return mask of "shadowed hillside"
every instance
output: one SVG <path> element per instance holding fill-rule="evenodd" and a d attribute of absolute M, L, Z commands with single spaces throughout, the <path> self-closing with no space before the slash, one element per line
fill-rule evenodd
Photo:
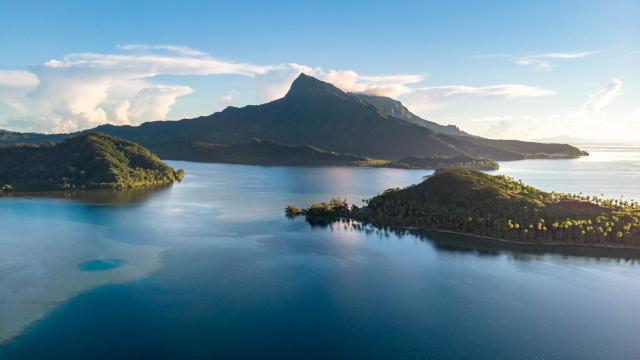
<path fill-rule="evenodd" d="M 58 190 L 108 188 L 129 188 L 150 185 L 158 185 L 169 184 L 182 179 L 184 172 L 174 170 L 142 146 L 106 135 L 95 133 L 88 133 L 83 135 L 69 138 L 57 144 L 49 143 L 38 146 L 23 145 L 0 147 L 0 183 L 6 191 Z"/>

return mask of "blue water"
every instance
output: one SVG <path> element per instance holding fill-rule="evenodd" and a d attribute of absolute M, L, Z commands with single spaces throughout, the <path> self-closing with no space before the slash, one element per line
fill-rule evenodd
<path fill-rule="evenodd" d="M 81 263 L 79 266 L 80 271 L 85 271 L 89 272 L 98 271 L 106 271 L 114 269 L 119 267 L 123 265 L 124 261 L 120 259 L 95 259 L 97 260 L 92 260 Z"/>
<path fill-rule="evenodd" d="M 84 281 L 88 285 L 62 302 L 56 302 L 46 314 L 0 348 L 0 359 L 90 359 L 332 358 L 529 359 L 640 359 L 640 314 L 637 310 L 640 294 L 640 266 L 636 261 L 490 250 L 458 245 L 460 238 L 435 234 L 397 234 L 381 231 L 357 231 L 343 224 L 311 228 L 303 219 L 289 220 L 283 216 L 283 207 L 290 203 L 301 206 L 333 196 L 348 197 L 352 203 L 392 187 L 419 182 L 426 171 L 377 169 L 267 167 L 170 162 L 188 173 L 184 183 L 138 196 L 120 196 L 117 201 L 49 198 L 0 198 L 0 292 L 16 305 L 56 292 L 60 286 L 40 289 L 55 280 L 62 284 Z M 607 148 L 594 152 L 592 158 L 554 161 L 538 160 L 504 163 L 500 171 L 546 189 L 640 198 L 640 151 Z M 94 259 L 123 258 L 127 266 L 96 272 L 81 272 L 77 264 Z M 154 267 L 151 249 L 162 249 L 158 267 Z M 105 277 L 118 275 L 137 276 L 124 282 Z M 14 318 L 0 310 L 0 324 Z M 1 254 L 12 250 L 12 257 Z"/>

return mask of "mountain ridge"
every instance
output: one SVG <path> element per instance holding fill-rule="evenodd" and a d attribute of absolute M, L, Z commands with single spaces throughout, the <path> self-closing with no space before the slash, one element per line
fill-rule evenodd
<path fill-rule="evenodd" d="M 447 157 L 464 156 L 496 160 L 517 160 L 534 157 L 571 157 L 585 155 L 580 150 L 569 145 L 556 145 L 494 140 L 464 135 L 448 135 L 389 114 L 382 106 L 376 106 L 358 96 L 344 92 L 333 85 L 305 74 L 300 74 L 284 97 L 264 104 L 231 107 L 207 116 L 173 121 L 154 121 L 135 126 L 102 125 L 90 130 L 104 133 L 141 144 L 165 159 L 174 159 L 178 150 L 174 144 L 183 144 L 188 148 L 190 143 L 231 144 L 246 143 L 255 138 L 291 145 L 308 145 L 326 151 L 387 160 L 397 160 L 408 156 L 429 157 Z M 405 117 L 414 116 L 416 121 L 424 120 L 412 114 L 406 109 Z M 43 136 L 41 140 L 46 141 L 52 137 Z M 35 141 L 34 137 L 29 137 L 29 141 Z"/>

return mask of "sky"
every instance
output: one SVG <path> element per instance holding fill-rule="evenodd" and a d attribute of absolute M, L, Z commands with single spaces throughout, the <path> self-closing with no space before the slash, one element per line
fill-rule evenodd
<path fill-rule="evenodd" d="M 19 131 L 72 132 L 106 123 L 136 125 L 146 121 L 182 119 L 210 114 L 228 107 L 262 103 L 280 98 L 300 71 L 332 83 L 345 90 L 394 97 L 419 116 L 443 124 L 454 124 L 466 131 L 486 137 L 530 140 L 623 143 L 640 144 L 640 0 L 486 1 L 152 1 L 22 1 L 0 0 L 0 128 Z"/>

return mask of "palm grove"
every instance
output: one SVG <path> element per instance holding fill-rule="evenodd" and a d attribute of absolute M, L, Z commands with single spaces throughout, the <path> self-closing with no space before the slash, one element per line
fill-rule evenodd
<path fill-rule="evenodd" d="M 419 184 L 402 189 L 392 189 L 365 201 L 367 205 L 359 209 L 356 205 L 348 207 L 345 201 L 335 199 L 328 203 L 313 204 L 309 209 L 299 210 L 293 206 L 286 209 L 289 215 L 305 215 L 310 222 L 331 221 L 338 218 L 347 218 L 382 227 L 401 227 L 452 231 L 518 242 L 537 243 L 553 243 L 632 246 L 640 246 L 640 204 L 634 201 L 605 199 L 594 196 L 545 192 L 505 176 L 492 176 L 476 171 L 456 169 L 452 170 L 440 170 Z"/>

